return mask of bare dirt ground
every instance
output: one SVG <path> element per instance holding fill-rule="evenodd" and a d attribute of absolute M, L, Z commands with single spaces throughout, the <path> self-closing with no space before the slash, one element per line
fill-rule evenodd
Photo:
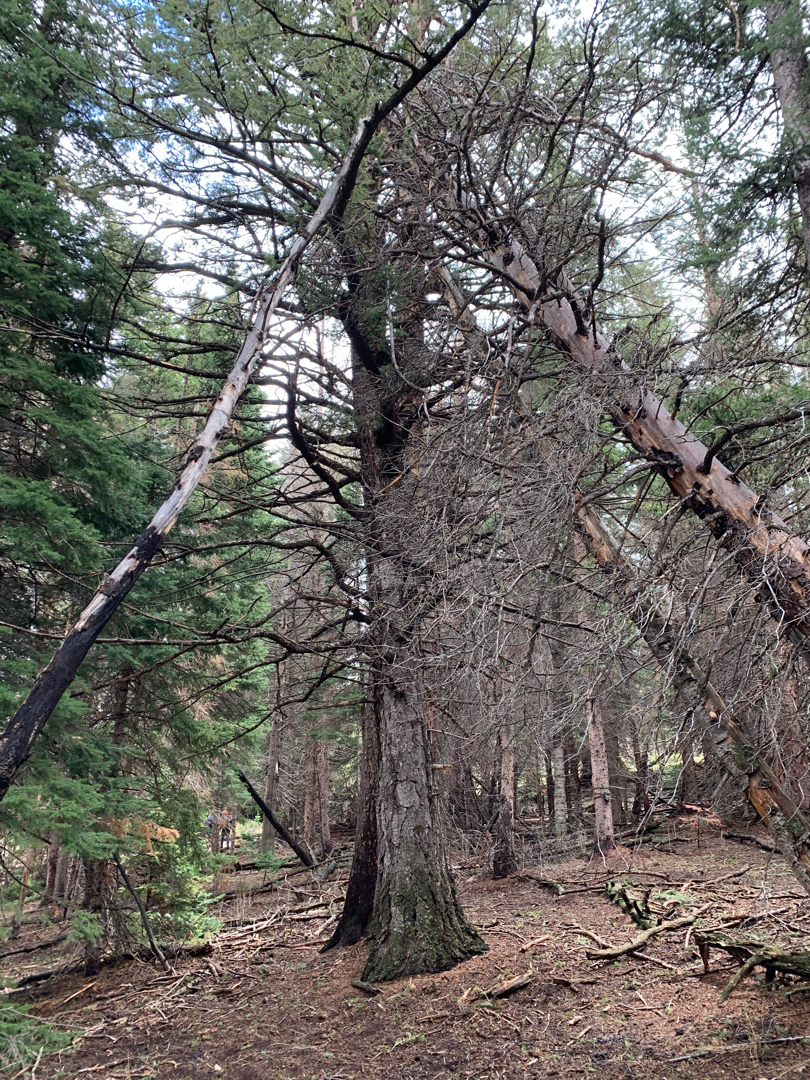
<path fill-rule="evenodd" d="M 786 979 L 766 987 L 761 967 L 746 978 L 722 1006 L 716 1000 L 738 965 L 723 952 L 712 952 L 710 973 L 704 975 L 691 935 L 694 929 L 734 924 L 727 932 L 797 951 L 810 948 L 810 899 L 802 893 L 783 860 L 749 844 L 686 832 L 683 841 L 624 852 L 607 865 L 579 859 L 532 871 L 562 883 L 563 895 L 525 875 L 500 882 L 488 881 L 485 869 L 457 869 L 463 907 L 487 940 L 489 952 L 449 972 L 386 983 L 374 997 L 353 986 L 363 970 L 366 946 L 320 955 L 318 938 L 328 936 L 327 917 L 340 908 L 341 882 L 314 883 L 309 873 L 292 876 L 286 887 L 223 903 L 219 916 L 230 921 L 216 938 L 210 956 L 178 958 L 175 976 L 164 976 L 148 963 L 129 961 L 105 968 L 95 980 L 64 974 L 32 987 L 35 1013 L 83 1032 L 70 1051 L 41 1059 L 36 1080 L 60 1076 L 105 1080 L 226 1078 L 236 1080 L 357 1080 L 361 1077 L 422 1080 L 597 1076 L 602 1080 L 705 1080 L 726 1077 L 777 1080 L 810 1074 L 810 993 L 787 994 L 800 983 Z M 639 955 L 608 961 L 588 960 L 585 949 L 628 943 L 640 930 L 605 894 L 604 881 L 620 877 L 651 889 L 651 907 L 673 920 L 708 904 L 696 925 L 655 936 Z M 4 975 L 17 977 L 55 962 L 53 955 L 28 954 L 16 968 L 7 960 Z M 528 985 L 501 999 L 478 995 L 508 977 L 531 974 Z"/>

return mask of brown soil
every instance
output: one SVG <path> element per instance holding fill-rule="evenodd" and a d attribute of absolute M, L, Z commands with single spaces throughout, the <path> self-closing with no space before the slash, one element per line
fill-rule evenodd
<path fill-rule="evenodd" d="M 703 1080 L 810 1076 L 809 1045 L 796 1038 L 810 1035 L 810 993 L 785 996 L 798 983 L 780 980 L 766 989 L 760 968 L 720 1007 L 716 999 L 737 966 L 724 953 L 714 952 L 707 976 L 684 929 L 655 937 L 640 957 L 607 962 L 586 960 L 585 950 L 600 947 L 578 931 L 585 929 L 612 944 L 626 943 L 640 931 L 605 895 L 601 884 L 609 877 L 623 876 L 652 887 L 652 904 L 677 916 L 711 902 L 699 925 L 712 927 L 745 916 L 754 919 L 731 931 L 796 950 L 810 947 L 810 905 L 780 857 L 716 835 L 711 839 L 622 853 L 606 866 L 577 860 L 546 867 L 543 874 L 564 883 L 562 896 L 524 876 L 494 883 L 483 869 L 457 869 L 464 909 L 484 935 L 490 952 L 448 972 L 385 984 L 377 997 L 351 986 L 364 969 L 365 945 L 320 956 L 316 938 L 328 936 L 328 908 L 305 907 L 343 892 L 340 883 L 313 884 L 309 873 L 290 879 L 297 887 L 229 901 L 219 914 L 240 924 L 227 926 L 214 942 L 211 956 L 176 960 L 177 977 L 163 977 L 149 964 L 131 961 L 104 969 L 100 977 L 58 976 L 42 984 L 33 1009 L 40 1015 L 84 1030 L 71 1051 L 43 1059 L 35 1075 L 41 1080 L 59 1075 L 101 1080 L 226 1078 L 230 1080 L 339 1080 L 361 1077 L 422 1080 L 598 1076 L 602 1080 Z M 475 998 L 475 990 L 533 971 L 530 985 L 501 1000 Z M 12 975 L 48 964 L 49 958 L 30 954 Z M 749 866 L 744 875 L 717 880 Z"/>

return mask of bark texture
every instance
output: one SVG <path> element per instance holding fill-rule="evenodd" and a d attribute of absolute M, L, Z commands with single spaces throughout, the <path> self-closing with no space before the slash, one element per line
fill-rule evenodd
<path fill-rule="evenodd" d="M 613 825 L 612 798 L 607 749 L 599 699 L 595 697 L 587 702 L 588 731 L 591 762 L 595 820 L 595 851 L 603 855 L 607 855 L 616 848 Z"/>
<path fill-rule="evenodd" d="M 381 746 L 380 792 L 378 805 L 379 861 L 372 930 L 374 942 L 362 977 L 367 981 L 381 981 L 397 977 L 444 970 L 487 949 L 484 942 L 462 912 L 447 863 L 437 815 L 433 814 L 433 792 L 428 738 L 422 720 L 421 704 L 413 671 L 408 667 L 391 672 L 382 689 L 383 717 L 380 736 Z"/>
<path fill-rule="evenodd" d="M 363 712 L 362 751 L 357 831 L 354 852 L 343 910 L 336 930 L 322 951 L 341 946 L 350 946 L 356 943 L 366 931 L 372 914 L 377 877 L 377 853 L 378 847 L 377 814 L 380 754 L 379 737 L 379 705 L 373 698 L 365 704 Z"/>

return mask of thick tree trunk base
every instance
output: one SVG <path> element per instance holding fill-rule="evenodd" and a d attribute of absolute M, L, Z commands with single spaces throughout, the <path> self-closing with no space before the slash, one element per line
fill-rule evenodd
<path fill-rule="evenodd" d="M 376 930 L 371 951 L 362 978 L 368 982 L 388 981 L 396 978 L 446 970 L 487 950 L 486 944 L 464 915 L 458 902 L 455 887 L 447 870 L 442 870 L 437 881 L 423 869 L 378 885 L 375 923 L 383 928 Z"/>

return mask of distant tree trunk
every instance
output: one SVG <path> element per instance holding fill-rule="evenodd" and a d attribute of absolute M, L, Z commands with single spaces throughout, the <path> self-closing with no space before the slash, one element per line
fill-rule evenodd
<path fill-rule="evenodd" d="M 280 745 L 280 723 L 277 717 L 273 722 L 268 741 L 268 757 L 265 781 L 264 800 L 270 810 L 275 812 L 275 805 L 278 776 Z M 262 830 L 260 842 L 260 853 L 275 852 L 275 841 L 276 833 L 268 818 L 262 814 Z"/>
<path fill-rule="evenodd" d="M 793 156 L 792 169 L 800 211 L 807 267 L 810 271 L 810 98 L 808 94 L 808 67 L 802 5 L 795 0 L 778 0 L 765 5 L 770 64 L 782 116 L 786 140 Z"/>
<path fill-rule="evenodd" d="M 71 856 L 64 848 L 59 848 L 56 871 L 53 891 L 54 900 L 62 900 L 67 898 L 68 881 Z"/>
<path fill-rule="evenodd" d="M 565 751 L 562 737 L 554 744 L 552 752 L 553 778 L 554 826 L 556 837 L 563 837 L 567 831 L 567 811 L 565 765 Z"/>
<path fill-rule="evenodd" d="M 318 804 L 322 856 L 328 855 L 332 849 L 329 810 L 329 745 L 327 739 L 320 739 L 317 744 Z"/>
<path fill-rule="evenodd" d="M 313 857 L 316 851 L 316 807 L 318 791 L 318 746 L 317 741 L 310 738 L 306 746 L 302 836 L 304 843 Z"/>
<path fill-rule="evenodd" d="M 626 811 L 625 798 L 625 790 L 623 766 L 621 760 L 619 741 L 615 723 L 612 719 L 605 723 L 603 717 L 603 725 L 604 729 L 612 796 L 611 804 L 614 829 L 624 824 Z"/>
<path fill-rule="evenodd" d="M 595 850 L 602 855 L 607 855 L 615 849 L 612 808 L 612 796 L 607 751 L 599 699 L 595 697 L 587 701 L 587 713 L 595 819 Z"/>
<path fill-rule="evenodd" d="M 498 879 L 508 877 L 518 869 L 514 846 L 514 807 L 515 765 L 514 724 L 505 716 L 501 721 L 498 734 L 500 769 L 499 796 L 498 811 L 495 822 L 495 838 L 493 858 L 493 878 Z"/>
<path fill-rule="evenodd" d="M 572 817 L 578 821 L 583 819 L 579 755 L 572 734 L 568 733 L 565 738 L 564 744 L 566 775 L 566 792 L 569 811 Z"/>
<path fill-rule="evenodd" d="M 26 855 L 24 866 L 24 870 L 19 893 L 18 902 L 13 915 L 10 936 L 12 940 L 18 938 L 24 913 L 24 907 L 27 895 L 30 876 L 34 853 L 33 849 L 29 849 Z"/>
<path fill-rule="evenodd" d="M 42 899 L 42 906 L 46 906 L 53 901 L 56 895 L 56 883 L 60 849 L 56 833 L 52 833 L 50 837 L 47 852 L 45 872 L 45 886 Z"/>
<path fill-rule="evenodd" d="M 85 942 L 84 955 L 85 975 L 89 977 L 98 973 L 100 969 L 103 946 L 106 935 L 104 924 L 110 896 L 110 869 L 109 860 L 84 860 L 85 878 L 85 891 L 82 906 L 84 910 L 96 917 L 95 927 L 90 928 L 88 937 Z"/>
<path fill-rule="evenodd" d="M 682 729 L 678 738 L 681 760 L 681 766 L 676 789 L 676 806 L 681 810 L 688 804 L 694 804 L 695 798 L 695 786 L 696 780 L 695 776 L 694 743 L 692 731 Z"/>
<path fill-rule="evenodd" d="M 538 747 L 535 746 L 534 753 L 534 776 L 535 798 L 537 813 L 542 822 L 545 810 L 545 804 L 540 766 L 540 753 Z"/>
<path fill-rule="evenodd" d="M 646 746 L 642 747 L 639 737 L 637 726 L 631 717 L 631 736 L 635 767 L 635 794 L 632 809 L 632 816 L 637 821 L 646 813 L 649 808 L 648 777 L 648 754 Z"/>
<path fill-rule="evenodd" d="M 546 799 L 548 810 L 548 823 L 551 824 L 556 821 L 556 815 L 555 811 L 556 803 L 554 775 L 552 769 L 552 756 L 544 750 Z"/>

